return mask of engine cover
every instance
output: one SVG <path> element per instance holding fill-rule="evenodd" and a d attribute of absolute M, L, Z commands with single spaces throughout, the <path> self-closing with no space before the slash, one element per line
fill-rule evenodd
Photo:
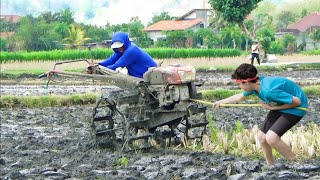
<path fill-rule="evenodd" d="M 149 70 L 145 73 L 143 78 L 145 82 L 149 82 L 152 85 L 165 85 L 163 84 L 176 85 L 185 83 L 194 82 L 195 80 L 195 70 L 196 69 L 191 66 L 181 66 L 180 65 L 176 66 L 158 67 L 153 68 L 149 68 Z"/>

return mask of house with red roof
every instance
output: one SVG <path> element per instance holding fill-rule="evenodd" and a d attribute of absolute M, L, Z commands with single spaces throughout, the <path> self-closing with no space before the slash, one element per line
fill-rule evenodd
<path fill-rule="evenodd" d="M 320 27 L 320 12 L 314 12 L 306 16 L 300 20 L 290 25 L 288 25 L 286 29 L 283 29 L 279 32 L 277 32 L 277 36 L 282 35 L 287 33 L 291 33 L 292 34 L 296 37 L 297 41 L 297 46 L 299 46 L 302 42 L 303 44 L 303 39 L 305 34 L 310 35 L 315 29 L 319 29 Z M 308 37 L 305 39 L 306 43 L 306 50 L 314 49 L 314 44 L 317 42 L 315 42 L 310 38 Z M 318 48 L 320 44 L 318 42 Z"/>
<path fill-rule="evenodd" d="M 211 10 L 209 9 L 194 9 L 180 17 L 175 20 L 163 20 L 155 23 L 145 28 L 144 31 L 146 31 L 149 37 L 155 42 L 159 39 L 162 39 L 166 37 L 164 33 L 164 31 L 186 30 L 190 29 L 194 31 L 195 31 L 201 28 L 205 28 L 208 27 L 209 23 L 209 18 L 211 15 Z"/>
<path fill-rule="evenodd" d="M 11 23 L 18 23 L 20 21 L 21 17 L 18 15 L 0 15 L 0 19 L 6 21 L 10 22 Z M 0 38 L 8 39 L 14 35 L 16 33 L 14 32 L 0 32 Z"/>
<path fill-rule="evenodd" d="M 0 19 L 3 20 L 5 20 L 12 23 L 18 23 L 19 22 L 21 17 L 18 15 L 0 15 Z"/>

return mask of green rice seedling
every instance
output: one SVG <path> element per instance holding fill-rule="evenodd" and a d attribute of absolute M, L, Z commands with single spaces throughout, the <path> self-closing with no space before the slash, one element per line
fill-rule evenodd
<path fill-rule="evenodd" d="M 211 137 L 207 135 L 203 135 L 202 139 L 203 149 L 205 151 L 211 152 L 215 152 L 217 147 L 216 145 L 215 147 L 215 143 L 214 145 L 210 138 Z"/>
<path fill-rule="evenodd" d="M 40 96 L 39 99 L 40 103 L 42 107 L 49 107 L 56 106 L 57 104 L 57 100 L 56 96 Z M 29 98 L 33 98 L 35 97 L 31 97 Z"/>
<path fill-rule="evenodd" d="M 0 107 L 1 108 L 12 108 L 16 106 L 16 104 L 19 104 L 19 98 L 16 96 L 1 96 Z"/>
<path fill-rule="evenodd" d="M 119 158 L 116 164 L 117 166 L 121 166 L 126 167 L 128 165 L 129 161 L 129 159 L 125 157 L 120 157 L 122 158 Z"/>
<path fill-rule="evenodd" d="M 244 128 L 244 126 L 242 122 L 238 120 L 237 120 L 235 124 L 236 127 L 235 132 L 235 133 L 239 133 L 243 132 Z"/>
<path fill-rule="evenodd" d="M 74 104 L 83 104 L 82 97 L 80 95 L 76 94 L 75 95 L 71 95 L 70 98 L 71 103 Z"/>
<path fill-rule="evenodd" d="M 192 141 L 191 139 L 191 143 L 188 148 L 189 149 L 191 149 L 193 151 L 199 151 L 203 149 L 203 144 L 202 143 L 204 142 L 202 142 L 197 139 L 193 139 Z"/>
<path fill-rule="evenodd" d="M 213 117 L 211 114 L 208 114 L 209 129 L 210 131 L 210 137 L 213 142 L 216 142 L 218 139 L 217 135 L 218 131 L 218 130 L 216 127 L 215 129 Z"/>
<path fill-rule="evenodd" d="M 232 135 L 232 131 L 226 132 L 227 131 L 222 131 L 218 133 L 218 137 L 220 140 L 220 144 L 219 144 L 221 148 L 222 152 L 224 152 L 226 154 L 230 154 L 232 151 L 233 146 L 234 148 L 233 144 L 234 146 L 235 139 Z"/>
<path fill-rule="evenodd" d="M 202 95 L 203 100 L 204 99 L 211 100 L 221 99 L 237 94 L 241 92 L 240 90 L 234 90 L 220 89 L 216 89 L 214 90 L 206 90 L 200 91 Z"/>
<path fill-rule="evenodd" d="M 305 93 L 309 95 L 315 95 L 320 96 L 320 85 L 314 85 L 316 86 L 312 86 L 304 87 L 302 88 Z"/>

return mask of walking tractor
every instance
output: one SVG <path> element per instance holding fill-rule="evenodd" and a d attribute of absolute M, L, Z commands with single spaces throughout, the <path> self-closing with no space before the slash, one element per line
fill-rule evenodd
<path fill-rule="evenodd" d="M 110 145 L 110 141 L 118 141 L 121 136 L 121 151 L 127 151 L 151 147 L 150 139 L 155 138 L 157 128 L 165 126 L 169 129 L 170 139 L 175 138 L 178 133 L 182 136 L 184 140 L 199 138 L 201 139 L 206 130 L 208 122 L 206 113 L 207 107 L 197 103 L 189 101 L 198 97 L 196 87 L 202 85 L 196 79 L 196 72 L 194 68 L 190 66 L 175 65 L 164 67 L 155 67 L 151 68 L 144 74 L 143 78 L 138 78 L 120 73 L 103 67 L 98 65 L 88 66 L 86 73 L 80 73 L 61 71 L 57 68 L 58 65 L 82 61 L 86 61 L 89 65 L 91 63 L 87 60 L 75 60 L 56 63 L 51 71 L 39 76 L 40 78 L 45 77 L 49 78 L 47 84 L 54 78 L 58 76 L 65 77 L 70 77 L 82 79 L 91 79 L 97 81 L 105 82 L 108 84 L 117 86 L 119 89 L 112 91 L 107 91 L 102 88 L 101 96 L 97 101 L 92 113 L 92 127 L 94 131 L 97 145 L 104 147 Z"/>

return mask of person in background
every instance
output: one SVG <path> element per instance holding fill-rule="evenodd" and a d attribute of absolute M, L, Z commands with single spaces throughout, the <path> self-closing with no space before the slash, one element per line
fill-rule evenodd
<path fill-rule="evenodd" d="M 258 140 L 260 143 L 268 166 L 274 164 L 274 158 L 272 154 L 272 150 L 273 148 L 279 152 L 282 156 L 288 160 L 295 160 L 295 155 L 289 146 L 285 142 L 281 140 L 281 136 L 284 134 L 297 123 L 299 122 L 306 113 L 306 111 L 294 107 L 299 107 L 308 108 L 308 101 L 306 95 L 298 85 L 289 79 L 282 77 L 267 77 L 259 76 L 256 67 L 250 64 L 244 63 L 239 66 L 232 75 L 232 79 L 237 83 L 243 91 L 243 93 L 237 94 L 225 99 L 218 101 L 213 104 L 214 107 L 218 107 L 222 104 L 227 103 L 234 103 L 242 101 L 248 96 L 253 94 L 259 97 L 265 103 L 261 105 L 266 109 L 270 110 L 261 126 L 260 126 L 258 134 Z"/>
<path fill-rule="evenodd" d="M 259 51 L 259 47 L 258 42 L 254 40 L 251 47 L 251 59 L 250 57 L 252 66 L 254 63 L 254 59 L 256 58 L 259 65 L 260 65 Z"/>
<path fill-rule="evenodd" d="M 151 67 L 155 67 L 158 65 L 157 64 L 149 54 L 145 51 L 140 48 L 129 40 L 129 36 L 126 33 L 122 32 L 117 32 L 113 34 L 111 48 L 113 49 L 114 53 L 108 58 L 103 61 L 98 63 L 100 65 L 113 70 L 116 70 L 120 68 L 126 68 L 127 70 L 129 75 L 140 78 L 143 78 L 143 74 Z"/>

